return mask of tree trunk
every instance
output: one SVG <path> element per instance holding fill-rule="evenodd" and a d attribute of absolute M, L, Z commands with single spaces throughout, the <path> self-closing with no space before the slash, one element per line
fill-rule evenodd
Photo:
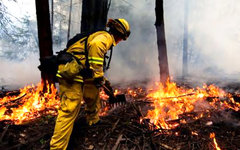
<path fill-rule="evenodd" d="M 52 40 L 50 23 L 49 6 L 48 0 L 35 0 L 36 6 L 37 19 L 38 31 L 39 44 L 40 54 L 40 58 L 46 57 L 47 56 L 51 56 L 53 55 L 52 44 Z M 42 72 L 41 73 L 42 82 L 45 90 L 46 88 L 46 83 L 52 84 L 54 83 L 53 80 L 54 77 L 49 75 Z"/>
<path fill-rule="evenodd" d="M 82 13 L 81 28 L 81 32 L 92 32 L 98 30 L 103 30 L 106 28 L 107 16 L 109 7 L 108 0 L 83 0 L 82 3 Z"/>
<path fill-rule="evenodd" d="M 51 28 L 53 32 L 54 20 L 54 0 L 51 0 Z"/>
<path fill-rule="evenodd" d="M 67 42 L 69 39 L 70 35 L 71 21 L 72 5 L 72 0 L 70 0 L 69 13 L 68 27 Z"/>
<path fill-rule="evenodd" d="M 157 34 L 157 40 L 158 50 L 158 54 L 160 73 L 160 82 L 164 85 L 169 77 L 169 70 L 168 63 L 167 52 L 165 36 L 164 25 L 164 13 L 163 4 L 163 0 L 156 0 L 156 6 L 155 10 L 156 16 L 156 23 L 155 23 Z"/>
<path fill-rule="evenodd" d="M 188 2 L 189 1 L 185 0 L 184 16 L 184 31 L 183 46 L 183 60 L 182 71 L 182 75 L 183 79 L 187 76 L 188 72 Z"/>

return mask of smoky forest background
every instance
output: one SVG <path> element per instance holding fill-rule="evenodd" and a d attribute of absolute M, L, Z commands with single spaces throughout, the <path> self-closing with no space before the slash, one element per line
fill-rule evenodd
<path fill-rule="evenodd" d="M 196 79 L 201 82 L 211 80 L 239 80 L 239 55 L 238 51 L 240 47 L 240 29 L 238 25 L 240 21 L 238 16 L 240 9 L 239 1 L 235 0 L 230 1 L 222 0 L 204 0 L 200 1 L 186 0 L 169 0 L 164 2 L 164 19 L 168 58 L 170 76 L 174 79 L 182 78 L 183 76 L 188 77 L 192 80 Z M 114 48 L 113 59 L 110 70 L 107 72 L 107 76 L 114 82 L 151 79 L 152 81 L 159 80 L 159 74 L 157 44 L 157 40 L 155 24 L 156 17 L 155 12 L 155 1 L 151 0 L 134 0 L 130 1 L 126 0 L 112 0 L 108 14 L 108 18 L 124 18 L 130 22 L 132 34 L 128 41 L 121 43 Z M 35 5 L 34 1 L 28 0 L 1 0 L 0 3 L 0 59 L 0 65 L 1 69 L 0 76 L 0 85 L 11 87 L 20 87 L 27 84 L 39 82 L 40 74 L 37 68 L 39 64 L 39 54 Z M 82 1 L 72 0 L 70 6 L 70 1 L 64 0 L 54 0 L 53 7 L 51 1 L 49 1 L 50 9 L 50 16 L 52 32 L 53 49 L 54 53 L 65 48 L 67 40 L 80 32 Z M 69 27 L 69 14 L 71 8 L 71 22 Z"/>

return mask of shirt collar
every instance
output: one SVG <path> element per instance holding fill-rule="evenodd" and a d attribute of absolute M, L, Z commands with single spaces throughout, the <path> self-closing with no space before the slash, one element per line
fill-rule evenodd
<path fill-rule="evenodd" d="M 113 46 L 116 46 L 116 42 L 113 35 L 111 33 L 111 35 L 113 42 Z"/>

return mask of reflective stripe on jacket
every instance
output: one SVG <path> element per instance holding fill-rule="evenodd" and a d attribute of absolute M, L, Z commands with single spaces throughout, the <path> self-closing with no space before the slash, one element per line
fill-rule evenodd
<path fill-rule="evenodd" d="M 112 45 L 115 46 L 116 44 L 113 36 L 107 32 L 105 31 L 99 31 L 92 34 L 88 37 L 87 46 L 88 54 L 88 58 L 91 70 L 92 69 L 94 73 L 93 79 L 94 78 L 96 78 L 103 77 L 104 73 L 103 71 L 104 55 L 110 49 Z M 85 60 L 86 62 L 85 55 L 83 54 L 76 54 L 77 53 L 84 53 L 85 51 L 85 44 L 86 38 L 83 38 L 76 42 L 71 46 L 68 48 L 67 52 L 74 53 L 75 51 L 75 53 L 74 55 L 79 59 L 81 63 L 85 66 Z M 74 81 L 83 82 L 83 80 L 82 76 L 78 75 L 73 79 Z M 56 76 L 61 78 L 61 75 L 57 74 L 58 75 Z M 59 68 L 61 66 L 60 64 Z"/>

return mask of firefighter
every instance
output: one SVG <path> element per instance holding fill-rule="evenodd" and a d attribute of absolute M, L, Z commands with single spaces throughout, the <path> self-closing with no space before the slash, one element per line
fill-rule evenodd
<path fill-rule="evenodd" d="M 103 70 L 104 56 L 107 52 L 112 46 L 116 46 L 120 41 L 125 40 L 129 37 L 130 33 L 130 27 L 128 23 L 125 19 L 109 19 L 107 25 L 109 27 L 109 31 L 98 31 L 89 35 L 88 37 L 79 40 L 71 45 L 67 50 L 67 52 L 71 53 L 78 58 L 68 63 L 63 65 L 59 65 L 58 70 L 57 76 L 59 81 L 60 96 L 61 104 L 58 113 L 55 126 L 54 133 L 51 139 L 50 146 L 50 150 L 64 150 L 67 148 L 71 133 L 73 129 L 74 122 L 77 117 L 80 110 L 81 105 L 84 99 L 86 106 L 85 110 L 86 114 L 86 121 L 89 126 L 96 124 L 100 121 L 99 115 L 100 105 L 100 98 L 99 85 L 104 84 L 105 79 Z M 92 75 L 89 79 L 83 75 L 79 73 L 79 70 L 86 68 L 86 64 L 89 64 L 89 68 L 93 71 Z M 88 54 L 88 58 L 86 60 L 86 56 L 82 54 L 87 47 Z M 80 65 L 76 60 L 80 61 Z"/>

